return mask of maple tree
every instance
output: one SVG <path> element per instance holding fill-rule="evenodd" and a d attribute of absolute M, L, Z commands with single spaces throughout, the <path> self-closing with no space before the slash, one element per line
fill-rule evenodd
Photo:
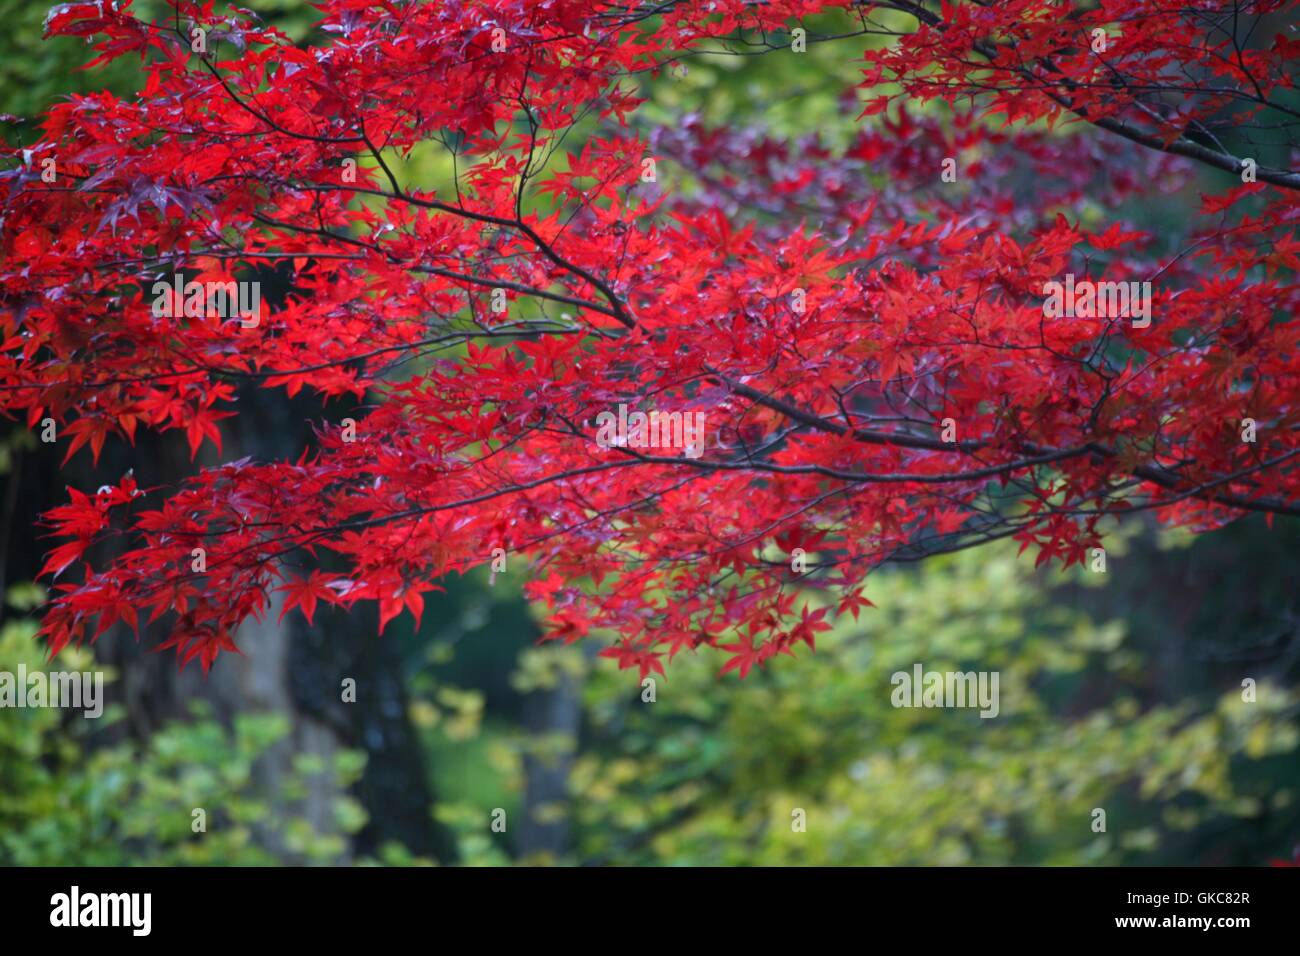
<path fill-rule="evenodd" d="M 1145 510 L 1192 529 L 1212 529 L 1248 511 L 1298 515 L 1296 213 L 1300 174 L 1290 168 L 1299 42 L 1278 26 L 1295 8 L 1284 2 L 818 2 L 814 0 L 606 3 L 589 0 L 323 1 L 320 45 L 297 46 L 250 11 L 182 1 L 155 23 L 104 0 L 53 7 L 46 32 L 93 39 L 99 62 L 138 57 L 144 80 L 136 96 L 76 95 L 44 116 L 41 135 L 2 172 L 0 406 L 36 429 L 53 420 L 70 456 L 150 430 L 183 432 L 192 452 L 220 440 L 241 384 L 366 401 L 355 421 L 319 423 L 316 446 L 294 461 L 224 461 L 157 495 L 157 508 L 129 474 L 46 515 L 56 538 L 43 571 L 57 582 L 42 628 L 52 652 L 122 623 L 138 629 L 157 620 L 181 658 L 210 666 L 249 615 L 339 607 L 378 602 L 380 628 L 405 609 L 418 619 L 439 578 L 508 557 L 532 567 L 527 593 L 548 606 L 548 638 L 574 641 L 598 628 L 616 635 L 606 655 L 646 676 L 683 649 L 714 646 L 739 675 L 816 637 L 835 615 L 860 613 L 870 569 L 1013 536 L 1043 561 L 1080 562 L 1101 545 L 1106 520 Z M 842 107 L 862 121 L 848 144 L 711 125 L 695 115 L 659 126 L 642 121 L 643 83 L 700 56 L 789 56 L 820 43 L 844 46 Z M 210 309 L 172 317 L 150 307 L 155 281 L 247 282 L 274 268 L 293 288 L 248 324 Z M 619 406 L 705 415 L 702 455 L 596 442 L 595 416 Z M 1044 286 L 1067 275 L 1153 284 L 1152 321 L 1045 314 Z M 1188 181 L 1201 169 L 1222 173 L 1171 243 L 1127 224 L 1123 204 Z M 455 164 L 447 188 L 410 182 L 406 165 L 431 150 Z M 92 544 L 116 540 L 110 560 L 88 561 Z"/>

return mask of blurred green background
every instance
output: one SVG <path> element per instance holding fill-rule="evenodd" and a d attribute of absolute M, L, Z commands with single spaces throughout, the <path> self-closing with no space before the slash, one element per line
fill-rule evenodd
<path fill-rule="evenodd" d="M 220 661 L 208 680 L 116 632 L 47 664 L 33 636 L 43 591 L 31 583 L 43 544 L 31 518 L 60 500 L 64 483 L 86 488 L 135 466 L 142 485 L 174 482 L 190 466 L 170 437 L 105 454 L 98 471 L 77 459 L 65 469 L 16 422 L 0 442 L 1 668 L 106 669 L 111 705 L 101 721 L 54 709 L 0 709 L 0 863 L 7 865 L 210 864 L 641 864 L 645 865 L 1262 864 L 1289 857 L 1300 838 L 1300 604 L 1290 560 L 1300 546 L 1296 522 L 1249 519 L 1197 540 L 1135 519 L 1108 542 L 1107 572 L 1042 570 L 999 545 L 876 573 L 866 593 L 878 607 L 818 638 L 817 652 L 780 660 L 744 680 L 717 677 L 718 658 L 679 656 L 652 688 L 593 653 L 603 645 L 539 646 L 535 612 L 520 595 L 526 569 L 454 579 L 430 601 L 419 632 L 405 616 L 376 638 L 374 617 L 321 614 L 314 628 L 292 617 L 239 635 L 246 657 Z M 853 49 L 814 45 L 805 59 L 692 60 L 685 75 L 643 78 L 649 123 L 696 111 L 717 124 L 763 126 L 781 135 L 816 129 L 832 143 L 847 141 L 856 121 L 838 94 L 856 75 Z M 39 40 L 46 5 L 0 0 L 0 113 L 29 118 L 62 95 L 106 86 L 125 96 L 139 81 L 128 61 L 91 74 L 76 70 L 92 54 L 75 39 Z M 1000 670 L 1001 716 L 983 721 L 975 711 L 894 709 L 889 675 L 918 661 L 930 670 Z M 239 400 L 262 424 L 260 432 L 235 422 L 226 454 L 294 455 L 313 418 L 338 411 L 274 393 L 244 392 Z M 313 13 L 306 3 L 248 4 L 295 38 L 308 38 Z M 1125 212 L 1149 229 L 1177 234 L 1180 206 L 1165 200 Z M 446 166 L 432 151 L 405 164 L 409 179 L 445 181 Z M 35 138 L 31 120 L 2 125 L 11 146 Z M 338 689 L 345 678 L 357 680 L 357 703 L 341 704 Z M 195 809 L 205 810 L 206 831 L 194 832 Z M 1253 702 L 1242 699 L 1246 679 L 1256 682 Z"/>

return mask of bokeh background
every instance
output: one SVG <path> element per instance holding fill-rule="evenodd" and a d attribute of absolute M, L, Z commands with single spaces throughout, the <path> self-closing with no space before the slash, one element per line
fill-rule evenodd
<path fill-rule="evenodd" d="M 36 516 L 65 499 L 64 485 L 90 489 L 132 467 L 142 487 L 174 484 L 193 469 L 180 436 L 142 436 L 134 448 L 107 448 L 97 468 L 83 452 L 61 468 L 62 448 L 42 445 L 21 421 L 0 424 L 0 668 L 105 669 L 110 706 L 100 721 L 55 709 L 0 710 L 0 865 L 461 864 L 824 865 L 1047 864 L 1261 865 L 1290 859 L 1300 836 L 1300 595 L 1295 583 L 1300 524 L 1251 518 L 1199 539 L 1134 518 L 1109 539 L 1107 572 L 1039 570 L 1013 546 L 996 545 L 877 572 L 866 593 L 878 607 L 818 638 L 817 653 L 782 659 L 742 680 L 717 675 L 718 659 L 680 655 L 648 696 L 635 674 L 599 657 L 600 637 L 572 646 L 540 645 L 536 610 L 521 596 L 528 568 L 450 578 L 429 600 L 421 629 L 402 616 L 378 638 L 374 613 L 319 613 L 311 627 L 296 614 L 239 632 L 243 656 L 225 655 L 207 678 L 119 629 L 50 663 L 33 637 L 44 590 L 33 582 L 45 545 Z M 698 59 L 670 75 L 641 77 L 647 126 L 693 119 L 789 137 L 816 130 L 828 143 L 847 141 L 859 121 L 841 94 L 858 72 L 853 51 L 826 45 L 802 57 Z M 12 146 L 35 138 L 35 115 L 63 95 L 106 88 L 125 96 L 142 81 L 128 62 L 86 74 L 91 48 L 72 39 L 40 40 L 46 3 L 0 0 L 0 130 Z M 227 430 L 225 456 L 294 457 L 312 440 L 311 422 L 345 408 L 246 388 Z M 893 709 L 889 676 L 920 661 L 930 670 L 1000 670 L 1001 716 L 981 721 L 976 711 Z M 1180 235 L 1205 172 L 1125 208 L 1127 220 L 1159 234 Z M 307 3 L 247 3 L 296 39 L 310 38 L 314 12 Z M 433 151 L 408 160 L 404 174 L 425 184 L 449 183 L 450 169 Z M 667 172 L 668 188 L 690 189 L 689 174 Z M 344 678 L 357 681 L 356 703 L 339 699 Z M 206 810 L 207 832 L 191 832 L 193 809 Z M 793 810 L 806 811 L 806 833 L 791 829 Z M 1094 808 L 1106 810 L 1106 832 L 1094 831 Z M 1242 700 L 1244 679 L 1256 681 L 1255 701 Z M 1022 182 L 1023 201 L 1032 206 L 1034 182 Z M 1116 164 L 1137 147 L 1114 146 Z M 139 0 L 142 14 L 163 5 Z"/>

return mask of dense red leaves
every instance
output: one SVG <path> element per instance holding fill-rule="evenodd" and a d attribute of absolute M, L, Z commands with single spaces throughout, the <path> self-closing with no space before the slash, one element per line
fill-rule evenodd
<path fill-rule="evenodd" d="M 869 607 L 862 580 L 872 567 L 1010 535 L 1067 564 L 1085 559 L 1111 516 L 1144 508 L 1191 527 L 1210 528 L 1247 510 L 1297 513 L 1296 175 L 1258 158 L 1259 181 L 1210 193 L 1178 236 L 1149 236 L 1123 218 L 1124 202 L 1187 189 L 1193 161 L 1235 172 L 1239 160 L 1208 143 L 1227 125 L 1252 136 L 1283 115 L 1300 45 L 1265 25 L 1252 43 L 1217 7 L 1153 0 L 1072 7 L 1038 2 L 863 5 L 845 14 L 864 31 L 887 34 L 846 77 L 845 112 L 870 116 L 847 146 L 685 121 L 633 136 L 638 75 L 733 34 L 781 47 L 797 19 L 848 4 L 719 0 L 638 9 L 583 0 L 322 3 L 325 46 L 298 48 L 248 15 L 183 3 L 178 18 L 147 25 L 124 4 L 65 4 L 48 19 L 50 33 L 95 36 L 100 59 L 141 55 L 146 76 L 139 97 L 76 96 L 44 118 L 44 135 L 7 170 L 0 247 L 0 402 L 32 426 L 53 417 L 70 455 L 150 430 L 183 432 L 193 454 L 238 407 L 233 383 L 367 399 L 354 424 L 321 423 L 318 447 L 297 461 L 237 461 L 202 470 L 151 510 L 133 511 L 134 483 L 84 496 L 46 516 L 58 538 L 43 571 L 60 582 L 43 628 L 54 651 L 115 624 L 160 621 L 181 659 L 210 665 L 250 615 L 377 602 L 381 627 L 404 610 L 418 618 L 437 578 L 504 559 L 530 570 L 529 596 L 547 605 L 547 637 L 570 642 L 602 630 L 615 640 L 603 654 L 646 677 L 682 650 L 713 645 L 740 676 L 829 628 L 829 618 Z M 272 267 L 293 280 L 287 301 L 263 304 L 255 325 L 208 309 L 182 318 L 154 314 L 151 286 L 176 274 L 250 280 Z M 1044 288 L 1063 277 L 1153 283 L 1152 321 L 1044 315 Z M 704 415 L 701 454 L 597 442 L 597 417 L 620 406 Z M 436 190 L 407 181 L 405 159 L 416 149 L 455 148 L 457 181 Z M 104 536 L 122 537 L 111 560 L 91 567 L 86 551 Z M 955 112 L 923 116 L 907 102 L 944 99 Z M 564 135 L 589 116 L 599 122 L 580 148 Z M 1021 121 L 1078 119 L 1067 136 Z M 826 607 L 807 604 L 808 585 L 838 591 Z M 205 26 L 207 54 L 192 52 L 192 25 Z M 939 177 L 946 157 L 961 158 L 957 182 Z M 1242 442 L 1242 419 L 1257 421 L 1258 441 Z"/>

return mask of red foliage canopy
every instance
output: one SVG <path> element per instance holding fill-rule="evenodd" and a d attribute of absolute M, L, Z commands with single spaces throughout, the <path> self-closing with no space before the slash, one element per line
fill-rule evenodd
<path fill-rule="evenodd" d="M 219 436 L 240 384 L 368 400 L 354 423 L 322 423 L 317 446 L 296 461 L 235 461 L 204 469 L 147 511 L 131 476 L 47 515 L 59 537 L 44 570 L 61 580 L 42 627 L 53 651 L 121 622 L 164 621 L 181 658 L 209 666 L 247 616 L 282 610 L 378 601 L 381 627 L 405 608 L 418 617 L 437 579 L 507 555 L 531 564 L 530 594 L 549 607 L 549 637 L 572 641 L 599 627 L 616 635 L 608 654 L 645 675 L 683 648 L 717 646 L 739 673 L 816 636 L 832 613 L 859 613 L 870 568 L 1011 536 L 1068 565 L 1099 545 L 1102 519 L 1147 508 L 1179 524 L 1208 529 L 1249 511 L 1298 514 L 1297 173 L 1288 167 L 1298 113 L 1288 3 L 1167 0 L 827 3 L 810 0 L 607 3 L 600 0 L 325 0 L 319 46 L 296 46 L 247 11 L 182 1 L 163 23 L 136 20 L 127 1 L 56 6 L 47 32 L 96 38 L 97 63 L 138 54 L 146 78 L 137 96 L 79 95 L 55 107 L 7 172 L 0 244 L 0 406 L 36 427 L 52 417 L 70 454 L 145 430 L 184 430 L 192 451 Z M 796 56 L 802 42 L 845 46 L 844 109 L 863 119 L 849 147 L 684 121 L 656 129 L 639 120 L 639 81 L 689 57 L 733 53 Z M 292 295 L 253 314 L 155 307 L 155 281 L 250 282 L 271 266 L 292 277 Z M 1217 182 L 1173 245 L 1130 226 L 1121 204 L 1189 180 L 1200 166 Z M 1111 307 L 1045 308 L 1049 288 L 1096 282 L 1151 283 L 1149 323 Z M 406 164 L 416 147 L 455 156 L 455 182 L 441 192 L 408 183 Z M 694 448 L 665 424 L 658 446 L 634 425 L 636 410 L 701 425 Z M 102 568 L 83 560 L 90 545 L 110 535 L 121 539 Z M 825 587 L 839 602 L 805 607 L 807 587 Z M 652 171 L 693 186 L 661 193 Z M 818 32 L 830 10 L 853 28 Z"/>

